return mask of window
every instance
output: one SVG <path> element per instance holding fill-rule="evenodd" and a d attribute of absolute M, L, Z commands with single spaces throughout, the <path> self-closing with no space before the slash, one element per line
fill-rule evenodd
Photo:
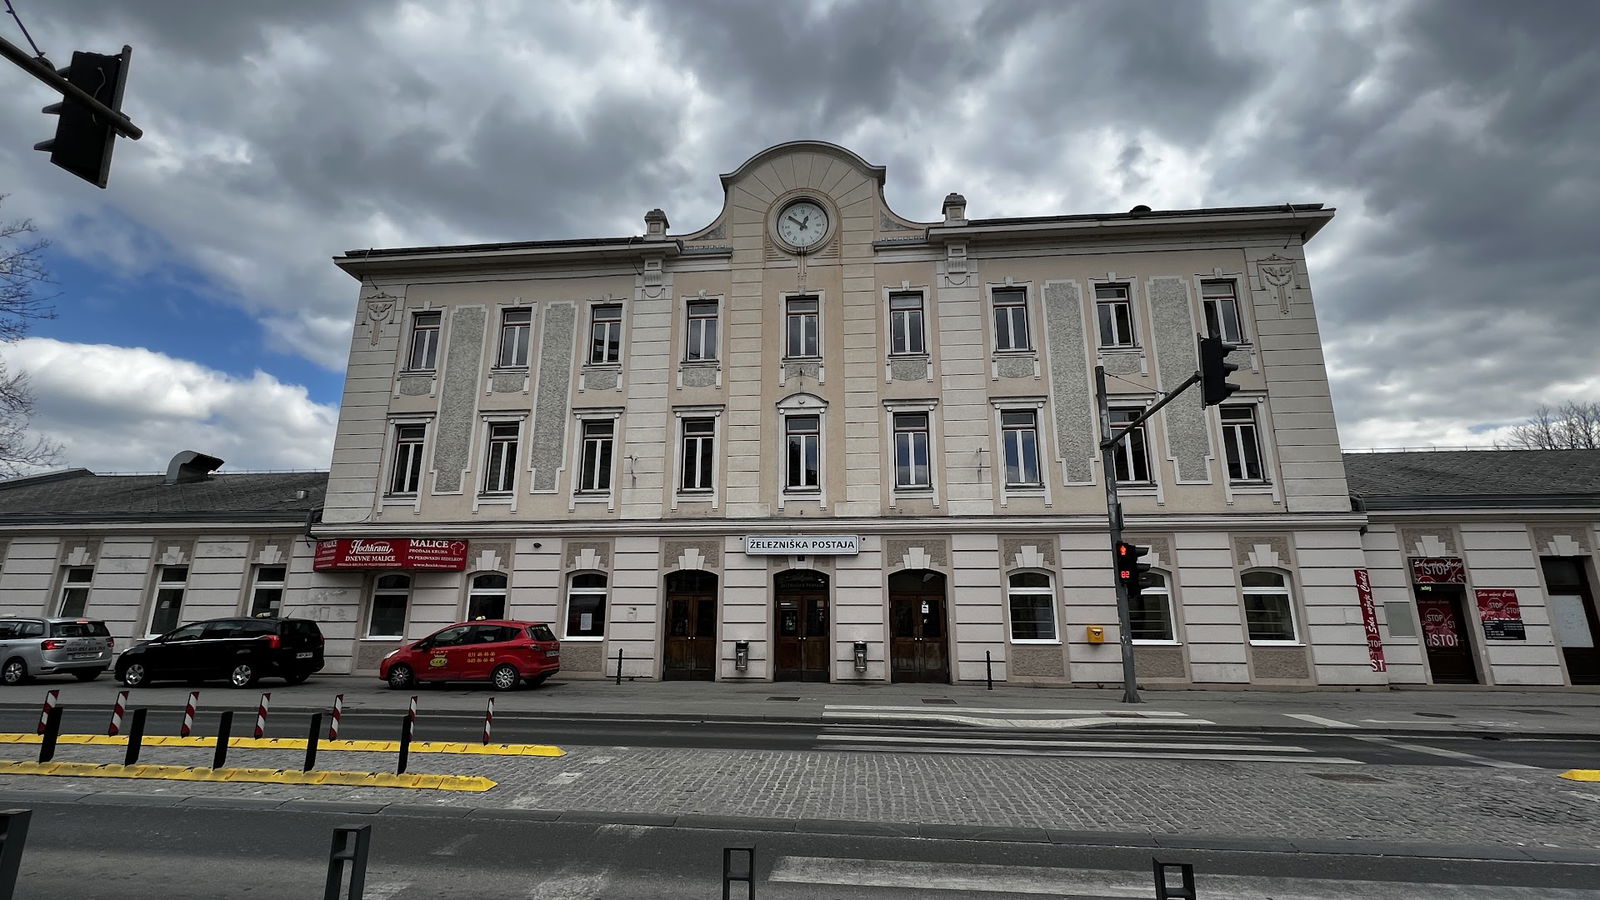
<path fill-rule="evenodd" d="M 519 423 L 489 423 L 483 493 L 488 494 L 508 494 L 513 492 L 515 478 Z"/>
<path fill-rule="evenodd" d="M 1254 407 L 1241 405 L 1225 406 L 1220 407 L 1224 446 L 1230 480 L 1237 482 L 1262 482 L 1266 480 L 1263 465 Z"/>
<path fill-rule="evenodd" d="M 395 432 L 395 449 L 390 491 L 392 495 L 415 495 L 419 489 L 426 430 L 426 425 L 397 425 Z"/>
<path fill-rule="evenodd" d="M 1130 637 L 1134 641 L 1172 642 L 1175 634 L 1167 576 L 1151 570 L 1146 576 L 1146 585 L 1141 592 L 1141 597 L 1130 606 Z"/>
<path fill-rule="evenodd" d="M 1006 486 L 1041 486 L 1036 420 L 1034 412 L 1009 410 L 1001 413 Z"/>
<path fill-rule="evenodd" d="M 404 633 L 411 582 L 409 575 L 395 573 L 379 576 L 375 584 L 367 630 L 367 638 L 401 638 Z"/>
<path fill-rule="evenodd" d="M 786 302 L 786 357 L 814 357 L 819 355 L 819 301 L 815 296 L 789 298 Z"/>
<path fill-rule="evenodd" d="M 502 313 L 499 354 L 496 363 L 497 367 L 515 368 L 526 367 L 528 363 L 531 322 L 531 309 L 526 307 L 504 309 Z"/>
<path fill-rule="evenodd" d="M 285 586 L 286 566 L 256 566 L 249 615 L 253 617 L 263 615 L 277 616 L 281 612 Z"/>
<path fill-rule="evenodd" d="M 1132 311 L 1128 285 L 1097 285 L 1096 290 L 1096 307 L 1101 347 L 1131 347 L 1136 345 L 1132 319 Z"/>
<path fill-rule="evenodd" d="M 820 489 L 820 420 L 818 416 L 789 416 L 785 418 L 786 436 L 786 488 L 791 491 L 815 491 Z"/>
<path fill-rule="evenodd" d="M 714 452 L 715 420 L 708 418 L 682 419 L 682 470 L 681 491 L 686 492 L 710 492 L 714 486 L 715 458 Z"/>
<path fill-rule="evenodd" d="M 604 633 L 604 616 L 606 600 L 606 575 L 586 573 L 572 576 L 567 604 L 566 638 L 601 638 Z"/>
<path fill-rule="evenodd" d="M 993 292 L 996 349 L 1001 351 L 1031 350 L 1027 316 L 1026 291 L 1022 289 L 1000 289 Z"/>
<path fill-rule="evenodd" d="M 1246 571 L 1242 575 L 1242 589 L 1249 640 L 1254 643 L 1295 643 L 1297 639 L 1292 600 L 1285 575 L 1274 571 Z"/>
<path fill-rule="evenodd" d="M 581 493 L 606 493 L 610 491 L 613 453 L 614 422 L 610 420 L 584 421 L 582 428 L 583 449 L 579 484 L 577 490 Z"/>
<path fill-rule="evenodd" d="M 1244 340 L 1236 292 L 1236 282 L 1230 280 L 1222 281 L 1202 281 L 1202 302 L 1208 336 L 1219 337 L 1225 342 L 1240 343 Z"/>
<path fill-rule="evenodd" d="M 507 576 L 499 573 L 484 573 L 473 578 L 470 585 L 467 612 L 467 621 L 483 619 L 503 619 L 505 615 L 507 584 Z"/>
<path fill-rule="evenodd" d="M 78 617 L 84 615 L 88 600 L 93 573 L 93 567 L 72 567 L 65 570 L 56 615 L 64 617 Z"/>
<path fill-rule="evenodd" d="M 925 413 L 897 413 L 893 415 L 896 486 L 900 488 L 931 488 L 931 481 L 929 439 L 929 416 Z"/>
<path fill-rule="evenodd" d="M 687 310 L 686 348 L 685 359 L 689 361 L 699 361 L 714 360 L 718 358 L 718 302 L 695 300 L 688 303 Z"/>
<path fill-rule="evenodd" d="M 413 315 L 410 351 L 406 369 L 416 371 L 427 371 L 435 369 L 442 314 L 438 312 L 418 312 Z"/>
<path fill-rule="evenodd" d="M 1011 636 L 1013 641 L 1057 641 L 1054 595 L 1048 574 L 1025 572 L 1012 575 L 1009 580 L 1009 602 L 1011 621 Z"/>
<path fill-rule="evenodd" d="M 591 307 L 591 347 L 589 363 L 597 365 L 620 363 L 620 357 L 622 320 L 622 305 L 610 304 Z"/>
<path fill-rule="evenodd" d="M 1147 443 L 1146 425 L 1142 423 L 1114 448 L 1115 477 L 1119 483 L 1152 483 Z M 1113 433 L 1116 433 L 1143 414 L 1143 410 L 1136 408 L 1110 409 L 1110 420 Z"/>
<path fill-rule="evenodd" d="M 149 634 L 163 634 L 174 629 L 179 624 L 188 573 L 188 566 L 162 566 L 159 570 Z"/>
<path fill-rule="evenodd" d="M 926 352 L 924 337 L 923 312 L 923 297 L 921 293 L 907 293 L 892 293 L 889 302 L 890 308 L 891 354 L 922 354 Z"/>

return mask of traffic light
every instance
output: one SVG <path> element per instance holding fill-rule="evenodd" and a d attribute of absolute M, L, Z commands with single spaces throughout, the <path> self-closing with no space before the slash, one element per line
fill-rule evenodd
<path fill-rule="evenodd" d="M 1147 574 L 1152 566 L 1148 563 L 1139 562 L 1140 558 L 1146 556 L 1149 551 L 1127 542 L 1118 542 L 1115 547 L 1116 567 L 1116 578 L 1124 587 L 1130 604 L 1139 599 L 1147 582 Z"/>
<path fill-rule="evenodd" d="M 1217 405 L 1239 390 L 1239 386 L 1228 382 L 1229 375 L 1240 368 L 1238 364 L 1227 361 L 1227 357 L 1238 345 L 1227 343 L 1218 337 L 1205 337 L 1200 340 L 1200 371 L 1203 406 Z"/>
<path fill-rule="evenodd" d="M 106 188 L 111 157 L 117 133 L 105 117 L 71 96 L 64 96 L 60 102 L 44 107 L 43 113 L 59 115 L 55 138 L 35 144 L 35 149 L 51 153 L 52 163 L 101 188 Z M 68 81 L 112 109 L 119 110 L 125 81 L 127 59 L 125 55 L 108 55 L 74 51 L 70 67 L 59 71 Z"/>

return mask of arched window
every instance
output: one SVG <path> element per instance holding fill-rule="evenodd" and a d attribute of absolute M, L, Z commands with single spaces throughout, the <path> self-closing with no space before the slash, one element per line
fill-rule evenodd
<path fill-rule="evenodd" d="M 480 619 L 501 619 L 505 618 L 507 576 L 499 573 L 485 573 L 476 576 L 472 579 L 468 597 L 467 620 L 472 621 Z"/>
<path fill-rule="evenodd" d="M 1167 576 L 1160 572 L 1152 571 L 1146 574 L 1146 586 L 1142 589 L 1140 599 L 1130 605 L 1130 636 L 1133 641 L 1170 642 L 1175 639 L 1175 625 Z"/>
<path fill-rule="evenodd" d="M 567 603 L 566 628 L 564 638 L 601 638 L 604 634 L 605 611 L 607 596 L 607 583 L 605 574 L 585 573 L 571 576 Z"/>
<path fill-rule="evenodd" d="M 1242 573 L 1241 580 L 1247 630 L 1251 643 L 1296 643 L 1298 639 L 1291 591 L 1288 577 L 1284 573 L 1268 570 L 1253 570 Z"/>
<path fill-rule="evenodd" d="M 1037 572 L 1020 572 L 1009 576 L 1009 603 L 1011 623 L 1011 635 L 1013 642 L 1039 641 L 1057 641 L 1054 594 L 1049 575 Z"/>
<path fill-rule="evenodd" d="M 379 577 L 375 582 L 367 628 L 367 638 L 400 638 L 404 636 L 411 581 L 410 576 L 400 573 L 390 573 Z"/>

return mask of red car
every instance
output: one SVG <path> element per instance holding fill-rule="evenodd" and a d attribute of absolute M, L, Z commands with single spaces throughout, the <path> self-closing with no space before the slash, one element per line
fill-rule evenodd
<path fill-rule="evenodd" d="M 497 691 L 515 690 L 525 679 L 532 686 L 540 685 L 560 670 L 560 645 L 547 624 L 510 620 L 488 620 L 454 624 L 391 652 L 380 664 L 379 676 L 393 689 L 404 689 L 421 682 L 489 681 Z"/>

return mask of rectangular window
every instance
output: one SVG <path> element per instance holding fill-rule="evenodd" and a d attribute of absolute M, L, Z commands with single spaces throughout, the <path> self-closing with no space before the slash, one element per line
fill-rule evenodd
<path fill-rule="evenodd" d="M 1035 414 L 1031 411 L 1001 411 L 1002 423 L 1003 445 L 1006 470 L 1006 485 L 1013 487 L 1041 486 L 1037 432 Z"/>
<path fill-rule="evenodd" d="M 607 580 L 603 574 L 585 573 L 572 576 L 568 595 L 565 638 L 599 638 L 604 636 L 604 628 Z"/>
<path fill-rule="evenodd" d="M 819 300 L 815 297 L 792 297 L 786 301 L 786 356 L 791 358 L 798 357 L 815 357 L 819 355 Z"/>
<path fill-rule="evenodd" d="M 1026 289 L 1003 289 L 993 291 L 993 299 L 996 349 L 1001 351 L 1031 350 L 1027 312 Z"/>
<path fill-rule="evenodd" d="M 714 360 L 718 358 L 718 303 L 714 301 L 697 301 L 688 302 L 685 359 L 689 361 Z"/>
<path fill-rule="evenodd" d="M 280 614 L 285 587 L 286 566 L 257 566 L 255 570 L 254 585 L 249 613 L 252 617 L 264 615 L 276 616 Z"/>
<path fill-rule="evenodd" d="M 922 354 L 926 352 L 924 337 L 923 297 L 921 293 L 907 293 L 890 294 L 891 354 Z"/>
<path fill-rule="evenodd" d="M 620 356 L 622 325 L 622 306 L 614 305 L 598 305 L 591 308 L 591 349 L 589 359 L 589 364 L 615 364 L 620 362 Z"/>
<path fill-rule="evenodd" d="M 900 488 L 931 488 L 929 428 L 929 416 L 925 413 L 898 413 L 893 416 L 896 486 Z"/>
<path fill-rule="evenodd" d="M 1288 580 L 1283 574 L 1267 571 L 1246 571 L 1241 577 L 1248 638 L 1253 642 L 1280 643 L 1294 643 L 1297 639 L 1292 600 L 1289 592 Z"/>
<path fill-rule="evenodd" d="M 1096 290 L 1096 306 L 1101 347 L 1131 347 L 1135 345 L 1129 289 L 1127 285 L 1097 285 Z"/>
<path fill-rule="evenodd" d="M 371 609 L 367 630 L 367 638 L 400 638 L 404 633 L 410 586 L 410 577 L 397 572 L 379 576 L 374 587 Z"/>
<path fill-rule="evenodd" d="M 531 309 L 524 307 L 503 310 L 502 317 L 499 352 L 496 363 L 498 367 L 519 368 L 528 366 L 530 332 L 531 328 Z"/>
<path fill-rule="evenodd" d="M 1142 424 L 1116 445 L 1114 452 L 1115 476 L 1119 483 L 1152 484 L 1147 442 L 1146 424 Z M 1140 416 L 1144 410 L 1135 408 L 1110 409 L 1110 419 L 1113 433 L 1117 432 Z"/>
<path fill-rule="evenodd" d="M 71 567 L 66 570 L 63 581 L 56 615 L 64 617 L 76 617 L 83 616 L 88 603 L 93 571 L 93 567 Z"/>
<path fill-rule="evenodd" d="M 395 448 L 390 490 L 391 495 L 415 495 L 419 490 L 426 425 L 397 425 L 395 431 Z"/>
<path fill-rule="evenodd" d="M 1008 596 L 1011 625 L 1011 637 L 1013 641 L 1053 641 L 1057 639 L 1055 616 L 1055 600 L 1049 577 L 1041 573 L 1019 573 L 1011 576 Z"/>
<path fill-rule="evenodd" d="M 1130 603 L 1130 636 L 1133 641 L 1146 641 L 1169 642 L 1174 640 L 1174 627 L 1169 593 L 1165 576 L 1151 571 L 1145 576 L 1147 584 L 1142 590 L 1140 599 Z"/>
<path fill-rule="evenodd" d="M 491 423 L 489 426 L 485 470 L 484 494 L 510 494 L 514 489 L 519 423 Z"/>
<path fill-rule="evenodd" d="M 584 422 L 582 429 L 583 451 L 578 492 L 583 493 L 606 493 L 610 491 L 613 450 L 614 423 L 609 420 Z"/>
<path fill-rule="evenodd" d="M 1244 341 L 1236 291 L 1236 282 L 1230 280 L 1222 281 L 1202 281 L 1202 300 L 1208 336 L 1221 338 L 1225 342 L 1240 343 Z"/>
<path fill-rule="evenodd" d="M 787 451 L 786 456 L 786 488 L 791 491 L 814 491 L 820 489 L 820 421 L 818 416 L 790 416 L 785 418 Z"/>
<path fill-rule="evenodd" d="M 1255 407 L 1246 405 L 1226 406 L 1220 406 L 1223 440 L 1230 481 L 1239 482 L 1265 482 L 1265 476 L 1257 426 L 1254 415 Z"/>
<path fill-rule="evenodd" d="M 414 371 L 430 371 L 435 369 L 442 315 L 440 312 L 418 312 L 413 315 L 410 351 L 406 369 Z"/>
<path fill-rule="evenodd" d="M 682 423 L 682 472 L 681 491 L 686 492 L 710 492 L 714 485 L 715 458 L 714 451 L 715 420 L 708 418 L 696 419 L 684 419 Z"/>
<path fill-rule="evenodd" d="M 163 634 L 176 628 L 180 621 L 188 570 L 187 566 L 162 566 L 159 571 L 149 633 L 154 634 Z"/>

